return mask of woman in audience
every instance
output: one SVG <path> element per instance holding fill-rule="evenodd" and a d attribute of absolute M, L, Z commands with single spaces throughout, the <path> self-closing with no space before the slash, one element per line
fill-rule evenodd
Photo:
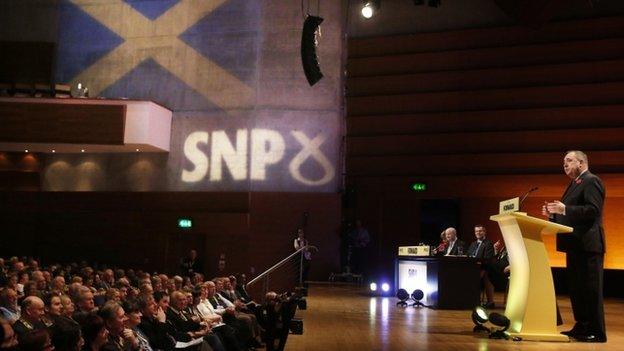
<path fill-rule="evenodd" d="M 7 321 L 12 324 L 20 318 L 20 313 L 19 308 L 17 303 L 18 299 L 18 295 L 16 291 L 10 288 L 6 288 L 0 291 L 0 317 L 4 318 Z"/>
<path fill-rule="evenodd" d="M 45 295 L 43 299 L 45 308 L 45 313 L 42 318 L 42 322 L 49 328 L 62 316 L 61 312 L 62 312 L 63 307 L 60 296 L 53 294 L 49 293 Z"/>
<path fill-rule="evenodd" d="M 56 351 L 80 351 L 84 344 L 80 327 L 78 324 L 68 319 L 62 318 L 56 320 L 51 330 L 52 332 L 52 341 Z"/>
<path fill-rule="evenodd" d="M 19 345 L 19 351 L 47 351 L 54 350 L 54 346 L 52 343 L 52 341 L 47 329 L 38 329 L 27 332 L 20 340 Z"/>
<path fill-rule="evenodd" d="M 84 351 L 99 351 L 103 345 L 107 343 L 108 337 L 108 331 L 105 327 L 103 319 L 97 315 L 92 314 L 87 316 L 81 325 L 82 332 L 84 339 L 84 345 L 82 349 Z"/>

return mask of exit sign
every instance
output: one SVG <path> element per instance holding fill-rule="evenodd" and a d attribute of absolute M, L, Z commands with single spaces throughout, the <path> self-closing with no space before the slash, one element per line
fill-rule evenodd
<path fill-rule="evenodd" d="M 188 229 L 192 228 L 193 224 L 193 222 L 191 218 L 180 218 L 177 220 L 177 224 L 178 228 Z"/>
<path fill-rule="evenodd" d="M 414 183 L 411 185 L 411 189 L 415 191 L 424 191 L 428 188 L 427 187 L 426 183 Z"/>

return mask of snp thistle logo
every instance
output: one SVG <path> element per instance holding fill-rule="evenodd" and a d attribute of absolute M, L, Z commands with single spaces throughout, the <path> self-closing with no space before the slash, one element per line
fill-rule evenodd
<path fill-rule="evenodd" d="M 285 156 L 286 146 L 285 138 L 277 131 L 266 129 L 239 129 L 236 134 L 236 142 L 232 142 L 224 131 L 218 130 L 211 133 L 204 131 L 197 131 L 189 134 L 184 143 L 184 155 L 193 165 L 192 169 L 183 169 L 181 176 L 183 182 L 190 183 L 202 181 L 207 177 L 212 182 L 217 182 L 223 180 L 223 163 L 227 167 L 234 181 L 250 180 L 261 181 L 267 180 L 267 169 L 281 162 Z M 326 139 L 325 135 L 319 134 L 312 138 L 300 131 L 291 131 L 290 135 L 298 142 L 300 149 L 290 161 L 288 167 L 290 176 L 298 182 L 308 186 L 320 186 L 328 183 L 335 177 L 335 170 L 330 161 L 323 153 L 320 148 Z M 309 159 L 314 160 L 322 170 L 323 174 L 319 179 L 311 179 L 303 175 L 300 168 Z M 209 147 L 210 156 L 199 147 L 205 148 Z"/>

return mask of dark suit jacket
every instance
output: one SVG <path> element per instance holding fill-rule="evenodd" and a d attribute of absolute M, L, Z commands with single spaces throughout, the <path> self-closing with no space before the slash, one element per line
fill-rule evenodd
<path fill-rule="evenodd" d="M 141 316 L 141 322 L 138 327 L 148 339 L 151 347 L 156 350 L 171 350 L 175 349 L 175 337 L 169 334 L 168 325 L 160 322 L 156 319 L 151 317 Z M 187 337 L 181 337 L 186 340 L 191 338 L 187 334 L 181 333 Z"/>
<path fill-rule="evenodd" d="M 466 253 L 465 245 L 464 242 L 459 239 L 457 239 L 455 243 L 451 249 L 449 255 L 459 255 L 459 248 L 461 247 L 463 253 L 461 254 L 465 255 Z M 448 252 L 450 247 L 450 244 L 449 244 L 446 249 L 444 253 L 444 255 L 447 255 Z"/>
<path fill-rule="evenodd" d="M 493 258 L 494 254 L 494 250 L 493 243 L 488 239 L 484 239 L 480 247 L 477 240 L 471 243 L 467 251 L 467 255 L 471 257 L 475 257 L 483 261 L 489 261 Z"/>
<path fill-rule="evenodd" d="M 605 196 L 605 188 L 600 178 L 586 170 L 580 177 L 578 182 L 572 181 L 568 187 L 561 200 L 566 206 L 566 215 L 554 215 L 552 220 L 557 223 L 573 227 L 573 233 L 557 234 L 557 250 L 564 252 L 582 252 L 605 253 L 605 242 L 602 218 L 603 207 Z"/>

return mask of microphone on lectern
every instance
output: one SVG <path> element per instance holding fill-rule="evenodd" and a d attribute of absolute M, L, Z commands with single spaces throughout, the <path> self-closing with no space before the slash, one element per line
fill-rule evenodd
<path fill-rule="evenodd" d="M 535 191 L 539 189 L 539 187 L 533 187 L 522 196 L 519 201 L 519 207 L 521 206 L 523 202 L 528 196 L 530 194 Z"/>

